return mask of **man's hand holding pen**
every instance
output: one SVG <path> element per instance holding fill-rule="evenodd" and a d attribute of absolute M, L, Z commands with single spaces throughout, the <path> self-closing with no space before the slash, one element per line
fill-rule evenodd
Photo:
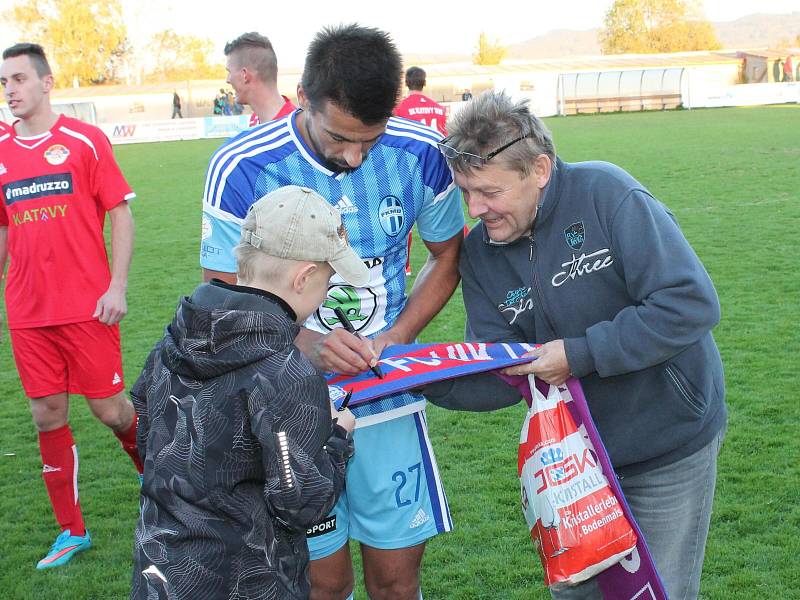
<path fill-rule="evenodd" d="M 363 339 L 355 330 L 345 313 L 338 305 L 334 310 L 335 315 L 342 325 L 345 330 L 360 339 Z M 370 344 L 370 349 L 372 353 L 372 358 L 369 362 L 369 368 L 378 378 L 383 379 L 383 374 L 377 362 L 379 357 L 374 348 Z"/>
<path fill-rule="evenodd" d="M 325 335 L 302 328 L 294 343 L 304 352 L 318 369 L 325 372 L 334 372 L 349 376 L 354 376 L 367 370 L 372 366 L 376 365 L 379 355 L 372 340 L 354 335 L 341 328 L 337 327 Z"/>
<path fill-rule="evenodd" d="M 391 345 L 409 343 L 395 328 L 391 328 L 370 339 L 348 331 L 343 327 L 336 327 L 325 335 L 305 328 L 301 328 L 294 342 L 320 371 L 333 372 L 348 376 L 355 376 L 374 367 L 379 370 L 378 360 L 383 349 Z"/>

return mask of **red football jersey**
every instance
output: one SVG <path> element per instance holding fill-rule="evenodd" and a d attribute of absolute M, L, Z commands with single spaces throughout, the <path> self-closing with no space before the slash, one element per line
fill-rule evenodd
<path fill-rule="evenodd" d="M 442 135 L 447 136 L 446 125 L 446 109 L 435 101 L 420 93 L 412 93 L 397 105 L 394 112 L 396 116 L 403 117 L 420 122 L 433 128 L 438 130 Z"/>
<path fill-rule="evenodd" d="M 10 261 L 5 293 L 8 325 L 11 329 L 47 326 L 91 320 L 98 299 L 107 289 L 110 282 L 110 272 L 103 234 L 105 213 L 120 203 L 135 197 L 116 163 L 107 137 L 97 128 L 62 114 L 49 132 L 33 137 L 20 137 L 11 129 L 0 133 L 0 226 L 8 226 L 8 253 Z"/>
<path fill-rule="evenodd" d="M 274 116 L 272 120 L 275 120 L 287 115 L 294 111 L 296 108 L 294 104 L 285 96 L 282 96 L 284 103 L 278 113 Z M 250 115 L 249 126 L 250 128 L 261 123 L 258 116 L 255 112 Z"/>

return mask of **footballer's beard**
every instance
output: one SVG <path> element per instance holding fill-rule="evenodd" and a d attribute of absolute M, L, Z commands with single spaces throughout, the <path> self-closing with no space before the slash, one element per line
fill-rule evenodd
<path fill-rule="evenodd" d="M 308 125 L 308 117 L 306 113 L 301 124 L 302 129 L 305 131 L 305 138 L 318 160 L 327 168 L 332 171 L 337 173 L 354 171 L 354 168 L 349 165 L 342 159 L 325 155 L 312 130 Z"/>

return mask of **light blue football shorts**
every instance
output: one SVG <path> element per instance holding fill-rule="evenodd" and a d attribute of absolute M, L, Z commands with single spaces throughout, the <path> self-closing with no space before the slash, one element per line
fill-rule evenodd
<path fill-rule="evenodd" d="M 414 546 L 442 532 L 451 531 L 453 526 L 447 501 L 428 435 L 425 412 L 421 411 L 388 421 L 356 429 L 354 433 L 355 454 L 348 464 L 345 489 L 334 508 L 325 519 L 308 530 L 307 537 L 311 560 L 320 559 L 332 554 L 345 545 L 350 538 L 377 549 L 396 549 Z"/>

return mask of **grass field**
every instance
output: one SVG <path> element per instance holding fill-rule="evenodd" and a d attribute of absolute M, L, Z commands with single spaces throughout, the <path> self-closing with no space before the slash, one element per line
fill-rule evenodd
<path fill-rule="evenodd" d="M 702 597 L 712 599 L 800 598 L 800 447 L 797 372 L 800 343 L 800 281 L 797 242 L 800 232 L 800 106 L 561 117 L 549 120 L 560 156 L 568 161 L 603 159 L 625 167 L 675 212 L 686 234 L 714 280 L 721 299 L 724 319 L 714 332 L 726 367 L 730 423 L 720 462 L 717 494 L 703 577 Z M 0 546 L 5 551 L 0 568 L 0 599 L 102 599 L 128 596 L 133 529 L 138 505 L 138 480 L 112 434 L 91 418 L 82 399 L 73 401 L 71 420 L 80 452 L 80 499 L 96 546 L 61 569 L 39 573 L 33 568 L 58 533 L 40 476 L 41 465 L 35 434 L 10 353 L 7 332 L 3 330 L 0 353 Z M 549 597 L 519 506 L 516 473 L 516 445 L 524 410 L 519 406 L 482 416 L 429 409 L 430 426 L 457 530 L 430 542 L 423 568 L 423 589 L 426 599 L 532 599 Z M 218 140 L 116 147 L 117 156 L 139 198 L 133 206 L 137 224 L 136 251 L 130 277 L 129 313 L 122 326 L 127 385 L 134 382 L 145 356 L 169 320 L 179 296 L 190 292 L 199 279 L 198 246 L 203 175 L 208 158 Z M 421 336 L 424 342 L 462 340 L 463 312 L 459 293 Z M 415 244 L 415 265 L 422 262 L 422 244 Z M 359 582 L 355 597 L 366 598 Z"/>

